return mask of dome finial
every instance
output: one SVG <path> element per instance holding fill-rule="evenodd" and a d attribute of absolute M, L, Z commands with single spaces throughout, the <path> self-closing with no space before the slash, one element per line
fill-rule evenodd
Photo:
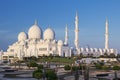
<path fill-rule="evenodd" d="M 36 19 L 34 24 L 37 25 L 37 21 Z"/>

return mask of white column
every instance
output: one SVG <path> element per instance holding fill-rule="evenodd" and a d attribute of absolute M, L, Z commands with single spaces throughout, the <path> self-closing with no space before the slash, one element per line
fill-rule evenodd
<path fill-rule="evenodd" d="M 58 45 L 58 50 L 59 56 L 63 56 L 62 53 L 63 55 L 62 50 L 62 46 Z"/>
<path fill-rule="evenodd" d="M 68 27 L 66 23 L 65 35 L 65 43 L 63 44 L 68 45 Z"/>
<path fill-rule="evenodd" d="M 76 49 L 80 48 L 79 47 L 79 43 L 78 36 L 79 31 L 78 22 L 78 15 L 76 11 L 75 23 L 75 43 L 74 41 Z"/>
<path fill-rule="evenodd" d="M 105 50 L 108 50 L 108 46 L 109 44 L 108 40 L 109 36 L 108 27 L 108 20 L 106 18 L 106 22 L 105 31 Z"/>
<path fill-rule="evenodd" d="M 37 47 L 37 43 L 35 43 L 35 57 L 38 58 L 38 54 Z"/>

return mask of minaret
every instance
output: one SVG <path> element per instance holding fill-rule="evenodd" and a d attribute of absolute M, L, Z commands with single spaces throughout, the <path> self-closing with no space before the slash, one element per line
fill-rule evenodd
<path fill-rule="evenodd" d="M 108 20 L 106 18 L 106 22 L 105 26 L 106 24 L 105 29 L 105 50 L 108 50 L 108 43 L 109 45 L 108 39 L 109 35 L 108 28 Z"/>
<path fill-rule="evenodd" d="M 78 15 L 76 11 L 75 23 L 75 42 L 74 43 L 77 50 L 79 48 L 79 44 L 78 35 L 79 31 L 78 22 Z"/>
<path fill-rule="evenodd" d="M 64 44 L 67 45 L 68 45 L 68 25 L 66 23 L 65 34 L 65 40 Z"/>
<path fill-rule="evenodd" d="M 37 25 L 37 21 L 36 19 L 34 25 Z"/>

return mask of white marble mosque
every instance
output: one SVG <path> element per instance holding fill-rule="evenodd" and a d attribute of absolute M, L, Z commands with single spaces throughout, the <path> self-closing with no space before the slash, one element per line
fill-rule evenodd
<path fill-rule="evenodd" d="M 8 60 L 14 58 L 14 57 L 18 57 L 18 59 L 23 59 L 23 57 L 29 57 L 33 56 L 37 57 L 45 55 L 49 56 L 51 54 L 55 56 L 57 55 L 62 56 L 68 57 L 68 56 L 70 57 L 73 51 L 74 53 L 79 55 L 81 52 L 85 57 L 85 55 L 92 54 L 95 56 L 105 55 L 103 54 L 106 53 L 106 52 L 110 54 L 111 53 L 117 54 L 117 49 L 109 49 L 108 44 L 109 44 L 108 41 L 109 34 L 108 31 L 108 20 L 106 20 L 106 24 L 105 29 L 106 29 L 105 34 L 105 49 L 97 48 L 88 48 L 90 47 L 84 48 L 78 46 L 80 46 L 79 43 L 79 28 L 78 23 L 79 25 L 78 19 L 78 15 L 76 11 L 75 24 L 75 37 L 74 41 L 75 47 L 74 49 L 69 46 L 68 39 L 68 28 L 66 25 L 65 32 L 65 39 L 64 41 L 60 40 L 56 40 L 55 37 L 55 33 L 53 29 L 49 28 L 48 28 L 43 32 L 41 27 L 38 26 L 37 21 L 35 21 L 34 25 L 32 25 L 29 29 L 27 34 L 24 32 L 20 32 L 18 35 L 18 41 L 17 41 L 11 45 L 9 47 L 6 52 L 1 51 L 0 54 L 1 52 L 0 57 L 1 55 L 0 59 L 4 60 Z"/>

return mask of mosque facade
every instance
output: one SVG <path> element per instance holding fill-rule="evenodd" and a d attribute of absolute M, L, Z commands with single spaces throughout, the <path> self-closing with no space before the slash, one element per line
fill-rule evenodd
<path fill-rule="evenodd" d="M 67 28 L 66 26 L 66 30 L 65 34 L 66 32 L 65 36 L 66 35 L 65 41 L 60 40 L 56 40 L 55 38 L 55 34 L 54 30 L 50 29 L 52 28 L 47 28 L 43 33 L 43 35 L 42 34 L 42 30 L 38 25 L 36 21 L 35 24 L 29 28 L 31 29 L 28 30 L 28 34 L 27 34 L 24 32 L 20 32 L 18 35 L 18 41 L 9 46 L 9 48 L 8 48 L 6 53 L 5 51 L 3 55 L 2 55 L 4 60 L 5 57 L 5 59 L 9 57 L 10 58 L 18 57 L 19 59 L 23 59 L 23 57 L 29 57 L 33 56 L 37 57 L 45 55 L 47 56 L 51 55 L 58 56 L 56 55 L 61 56 L 70 56 L 69 53 L 70 50 L 68 46 L 67 37 Z M 41 37 L 43 36 L 43 38 Z"/>
<path fill-rule="evenodd" d="M 36 20 L 34 24 L 34 25 L 29 28 L 31 29 L 29 29 L 27 34 L 24 32 L 20 32 L 18 35 L 18 41 L 9 46 L 9 47 L 6 52 L 1 52 L 1 57 L 0 59 L 4 60 L 8 59 L 8 60 L 13 58 L 16 57 L 21 60 L 24 58 L 22 57 L 29 57 L 33 56 L 37 57 L 45 55 L 47 56 L 52 55 L 57 56 L 61 56 L 70 57 L 72 54 L 73 51 L 74 53 L 80 55 L 78 54 L 83 54 L 85 56 L 89 54 L 93 54 L 91 55 L 96 56 L 104 55 L 104 53 L 110 53 L 108 54 L 112 53 L 117 54 L 117 49 L 109 49 L 108 44 L 109 44 L 108 41 L 109 36 L 108 29 L 108 22 L 106 19 L 105 34 L 105 47 L 104 49 L 98 48 L 100 49 L 96 48 L 88 48 L 90 47 L 84 48 L 78 46 L 80 46 L 79 43 L 79 36 L 78 38 L 79 34 L 79 20 L 78 15 L 76 12 L 75 23 L 75 37 L 74 41 L 75 47 L 74 49 L 70 47 L 69 48 L 68 41 L 68 28 L 66 25 L 65 32 L 65 39 L 64 41 L 60 40 L 56 40 L 55 37 L 55 33 L 53 29 L 49 28 L 47 28 L 43 33 L 42 30 L 38 25 Z"/>

